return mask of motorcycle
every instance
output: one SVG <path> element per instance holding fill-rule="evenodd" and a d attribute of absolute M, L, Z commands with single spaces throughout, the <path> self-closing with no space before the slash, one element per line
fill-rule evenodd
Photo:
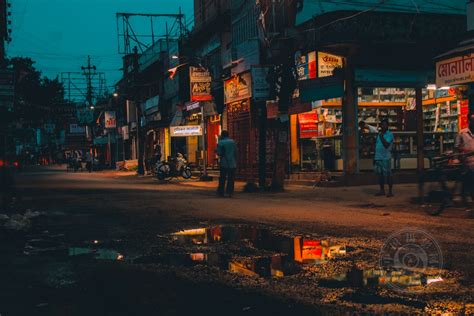
<path fill-rule="evenodd" d="M 159 161 L 156 167 L 156 175 L 159 180 L 171 180 L 172 178 L 176 178 L 180 176 L 186 179 L 191 178 L 192 174 L 191 170 L 185 157 L 181 153 L 177 153 L 176 157 L 170 157 L 169 162 Z"/>

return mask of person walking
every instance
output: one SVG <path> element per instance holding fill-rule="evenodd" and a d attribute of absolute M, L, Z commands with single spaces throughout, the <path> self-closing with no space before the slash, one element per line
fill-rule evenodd
<path fill-rule="evenodd" d="M 380 187 L 380 191 L 375 196 L 381 196 L 385 195 L 388 197 L 393 197 L 393 181 L 391 164 L 392 156 L 392 148 L 394 139 L 393 135 L 389 129 L 389 124 L 388 119 L 383 119 L 381 122 L 381 130 L 378 135 L 376 139 L 375 153 L 374 162 L 374 166 L 375 172 L 378 176 L 379 183 Z M 385 192 L 385 177 L 387 180 L 389 190 L 387 194 Z"/>
<path fill-rule="evenodd" d="M 221 137 L 216 149 L 217 153 L 220 158 L 220 171 L 219 184 L 217 192 L 218 196 L 224 197 L 224 191 L 227 193 L 229 197 L 232 197 L 234 190 L 234 186 L 237 163 L 237 149 L 235 141 L 229 137 L 229 133 L 225 130 L 221 132 Z"/>

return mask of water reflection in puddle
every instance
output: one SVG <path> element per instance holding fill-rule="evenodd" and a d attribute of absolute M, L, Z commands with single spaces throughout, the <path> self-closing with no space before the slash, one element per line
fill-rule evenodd
<path fill-rule="evenodd" d="M 361 288 L 365 287 L 388 286 L 395 286 L 401 288 L 405 288 L 415 286 L 422 286 L 444 281 L 440 276 L 430 276 L 407 270 L 390 270 L 376 269 L 362 270 L 354 268 L 346 273 L 337 275 L 330 279 L 320 280 L 319 284 L 320 286 L 336 288 L 349 287 Z"/>
<path fill-rule="evenodd" d="M 100 260 L 116 260 L 120 261 L 124 260 L 124 255 L 114 250 L 108 249 L 83 248 L 79 247 L 75 247 L 73 248 L 69 248 L 68 251 L 68 255 L 71 256 L 91 256 L 95 259 Z"/>
<path fill-rule="evenodd" d="M 346 254 L 346 247 L 343 245 L 332 244 L 327 240 L 321 240 L 302 237 L 303 236 L 292 237 L 273 233 L 269 229 L 247 226 L 217 226 L 209 228 L 203 228 L 180 231 L 172 234 L 172 239 L 184 245 L 188 244 L 195 245 L 211 245 L 219 243 L 232 243 L 241 244 L 240 247 L 252 247 L 257 249 L 279 253 L 284 253 L 287 257 L 291 257 L 295 262 L 306 263 L 319 264 Z"/>

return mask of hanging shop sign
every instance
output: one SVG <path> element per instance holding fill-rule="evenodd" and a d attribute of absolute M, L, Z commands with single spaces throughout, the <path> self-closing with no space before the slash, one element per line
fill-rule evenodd
<path fill-rule="evenodd" d="M 469 111 L 469 105 L 467 100 L 463 100 L 461 101 L 457 101 L 459 102 L 458 104 L 460 116 L 459 119 L 459 126 L 460 130 L 467 128 L 469 125 L 469 123 L 467 115 Z"/>
<path fill-rule="evenodd" d="M 105 128 L 116 128 L 116 116 L 115 111 L 105 111 L 104 115 L 105 123 Z"/>
<path fill-rule="evenodd" d="M 195 109 L 199 109 L 201 105 L 200 106 L 200 102 L 196 102 L 198 101 L 194 102 L 187 102 L 185 105 L 186 112 L 187 111 L 191 111 Z"/>
<path fill-rule="evenodd" d="M 328 99 L 342 97 L 344 93 L 344 89 L 343 82 L 342 78 L 337 76 L 329 76 L 320 78 L 310 79 L 299 81 L 299 89 L 300 95 L 299 97 L 301 102 L 311 102 L 319 100 L 326 100 Z"/>
<path fill-rule="evenodd" d="M 75 124 L 69 124 L 69 133 L 72 134 L 85 134 L 85 128 L 82 126 L 78 126 L 80 125 L 73 123 Z"/>
<path fill-rule="evenodd" d="M 271 85 L 269 81 L 269 74 L 270 70 L 269 67 L 254 66 L 251 68 L 252 82 L 252 92 L 254 100 L 268 100 L 271 96 Z"/>
<path fill-rule="evenodd" d="M 230 79 L 224 82 L 224 96 L 225 100 L 224 101 L 226 104 L 250 98 L 252 97 L 251 75 L 248 71 L 247 73 L 237 75 Z"/>
<path fill-rule="evenodd" d="M 212 101 L 211 88 L 211 83 L 212 79 L 210 73 L 207 69 L 198 67 L 193 67 L 189 67 L 190 75 L 190 95 L 191 101 Z"/>
<path fill-rule="evenodd" d="M 200 125 L 188 125 L 186 126 L 171 126 L 170 129 L 170 133 L 171 137 L 182 137 L 197 136 L 201 136 L 202 134 L 202 126 Z"/>
<path fill-rule="evenodd" d="M 128 140 L 129 138 L 129 126 L 127 125 L 123 126 L 122 125 L 121 132 L 123 140 Z"/>
<path fill-rule="evenodd" d="M 456 57 L 445 60 L 440 61 L 436 63 L 436 83 L 437 87 L 440 87 L 456 85 L 474 82 L 474 53 Z"/>
<path fill-rule="evenodd" d="M 298 118 L 300 130 L 300 138 L 310 138 L 318 136 L 318 116 L 315 110 L 310 112 L 298 114 Z"/>
<path fill-rule="evenodd" d="M 343 57 L 326 53 L 322 52 L 318 52 L 318 61 L 317 65 L 318 71 L 318 76 L 319 78 L 324 77 L 331 76 L 333 75 L 333 71 L 337 68 L 342 68 L 343 66 Z"/>

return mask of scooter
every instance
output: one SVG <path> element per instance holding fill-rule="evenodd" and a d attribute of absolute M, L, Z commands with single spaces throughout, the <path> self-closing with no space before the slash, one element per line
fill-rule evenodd
<path fill-rule="evenodd" d="M 180 176 L 186 179 L 191 178 L 192 174 L 191 170 L 185 157 L 181 153 L 177 153 L 176 157 L 170 157 L 169 162 L 161 161 L 157 161 L 156 172 L 157 178 L 160 180 L 171 180 L 172 178 L 176 178 Z"/>

